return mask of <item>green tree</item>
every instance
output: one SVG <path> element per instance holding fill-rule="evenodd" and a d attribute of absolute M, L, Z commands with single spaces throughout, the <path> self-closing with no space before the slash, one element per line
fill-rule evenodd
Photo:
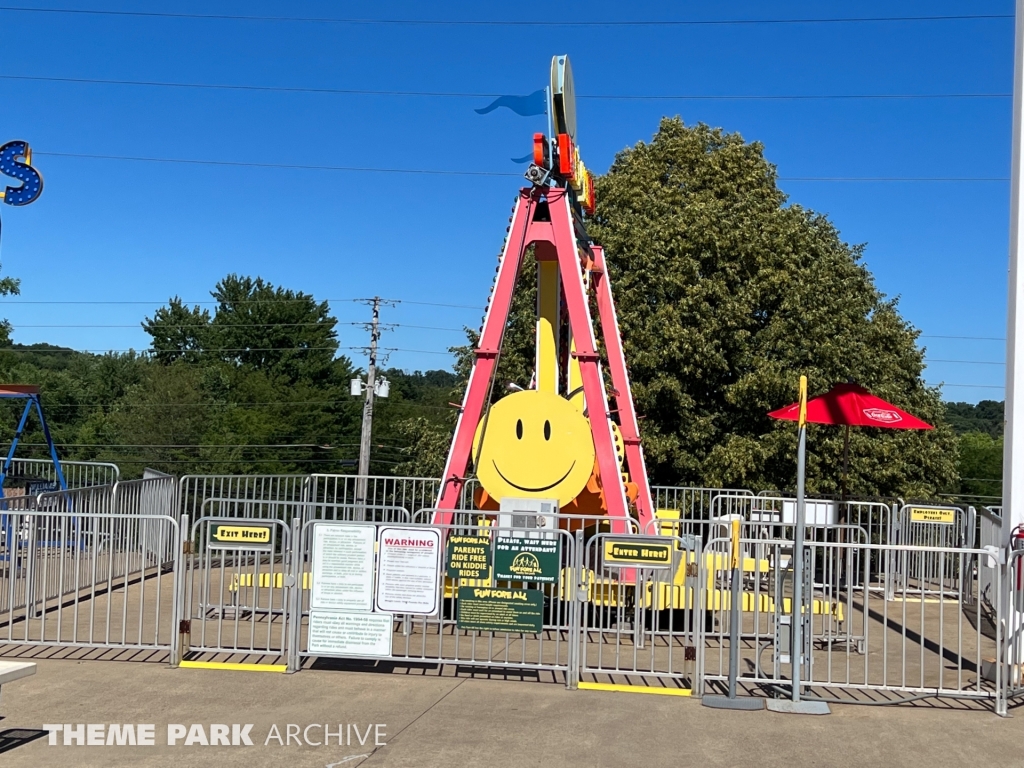
<path fill-rule="evenodd" d="M 1004 425 L 1004 405 L 1002 401 L 983 400 L 975 404 L 956 402 L 946 403 L 946 419 L 957 433 L 962 435 L 969 432 L 983 432 L 995 437 L 1002 436 Z"/>
<path fill-rule="evenodd" d="M 212 342 L 210 324 L 212 319 L 208 310 L 195 306 L 191 308 L 184 306 L 180 298 L 176 296 L 169 300 L 168 306 L 157 309 L 153 317 L 144 319 L 142 327 L 152 338 L 152 353 L 156 360 L 163 363 L 169 363 L 181 360 L 188 362 L 198 362 L 203 354 L 207 352 Z"/>
<path fill-rule="evenodd" d="M 927 494 L 952 487 L 956 479 L 954 435 L 944 423 L 940 394 L 922 383 L 923 351 L 915 345 L 918 332 L 899 316 L 896 302 L 879 293 L 862 259 L 863 246 L 848 246 L 826 217 L 789 202 L 777 186 L 776 168 L 763 158 L 763 146 L 703 125 L 688 128 L 678 118 L 663 120 L 653 140 L 623 151 L 597 186 L 597 210 L 590 232 L 607 250 L 626 353 L 630 366 L 651 472 L 654 482 L 694 482 L 731 487 L 793 488 L 795 431 L 790 423 L 773 423 L 765 413 L 795 399 L 798 375 L 807 374 L 812 394 L 822 393 L 835 383 L 852 380 L 939 427 L 928 433 L 856 428 L 851 434 L 849 491 L 863 495 Z M 812 427 L 809 434 L 808 490 L 832 494 L 839 489 L 843 431 L 830 427 Z"/>
<path fill-rule="evenodd" d="M 1002 435 L 995 437 L 985 432 L 970 432 L 959 436 L 959 449 L 960 493 L 966 495 L 996 497 L 1002 497 L 1002 475 L 1003 441 Z"/>
<path fill-rule="evenodd" d="M 597 210 L 587 229 L 606 251 L 651 479 L 656 484 L 688 484 L 792 490 L 795 480 L 795 430 L 791 423 L 773 423 L 766 412 L 795 400 L 799 374 L 808 375 L 812 396 L 851 379 L 938 427 L 930 432 L 852 429 L 848 489 L 851 494 L 924 496 L 956 488 L 956 439 L 944 421 L 939 393 L 922 383 L 923 351 L 916 345 L 917 333 L 875 286 L 862 260 L 863 246 L 848 246 L 826 217 L 787 201 L 761 145 L 701 124 L 690 128 L 677 119 L 664 119 L 652 141 L 624 150 L 597 184 Z M 533 304 L 529 284 L 516 295 L 497 379 L 521 382 L 531 377 Z M 813 493 L 837 493 L 840 487 L 843 446 L 842 428 L 810 426 L 807 489 Z M 464 352 L 459 362 L 464 373 L 472 359 Z"/>

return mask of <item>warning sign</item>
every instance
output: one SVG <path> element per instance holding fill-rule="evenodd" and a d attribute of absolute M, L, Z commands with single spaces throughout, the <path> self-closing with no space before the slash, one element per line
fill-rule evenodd
<path fill-rule="evenodd" d="M 955 510 L 951 509 L 931 508 L 916 508 L 911 508 L 911 521 L 916 522 L 935 523 L 949 525 L 955 524 Z"/>
<path fill-rule="evenodd" d="M 672 544 L 633 537 L 627 539 L 618 540 L 614 539 L 605 539 L 603 548 L 604 564 L 610 566 L 636 566 L 646 568 L 669 568 L 672 564 Z"/>
<path fill-rule="evenodd" d="M 209 549 L 241 549 L 265 551 L 270 551 L 272 547 L 272 524 L 262 525 L 254 523 L 238 524 L 210 523 L 208 545 Z"/>
<path fill-rule="evenodd" d="M 540 633 L 543 627 L 544 594 L 541 590 L 525 589 L 461 588 L 458 597 L 457 628 L 465 630 L 522 633 Z"/>
<path fill-rule="evenodd" d="M 382 527 L 379 534 L 379 554 L 377 563 L 376 602 L 378 611 L 406 614 L 435 614 L 438 604 L 440 565 L 440 530 L 433 528 L 416 528 Z"/>
<path fill-rule="evenodd" d="M 491 576 L 490 551 L 490 541 L 488 536 L 467 536 L 453 535 L 448 537 L 446 546 L 447 564 L 446 576 L 452 579 L 468 579 L 489 580 Z"/>

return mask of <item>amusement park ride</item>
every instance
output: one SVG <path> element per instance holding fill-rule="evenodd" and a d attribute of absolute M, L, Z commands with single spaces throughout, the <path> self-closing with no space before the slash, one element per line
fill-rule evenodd
<path fill-rule="evenodd" d="M 548 101 L 549 131 L 533 135 L 533 160 L 525 175 L 531 184 L 520 190 L 515 203 L 444 473 L 434 521 L 446 525 L 463 499 L 471 466 L 481 486 L 474 494 L 474 501 L 481 510 L 497 510 L 503 498 L 556 500 L 563 514 L 608 516 L 613 533 L 628 533 L 631 516 L 642 530 L 655 517 L 605 255 L 586 233 L 585 216 L 594 213 L 594 181 L 579 155 L 572 69 L 567 55 L 553 57 Z M 490 402 L 515 288 L 530 247 L 537 266 L 536 348 L 533 387 Z M 606 386 L 598 338 L 602 342 L 611 386 Z M 597 305 L 597 326 L 590 309 Z"/>

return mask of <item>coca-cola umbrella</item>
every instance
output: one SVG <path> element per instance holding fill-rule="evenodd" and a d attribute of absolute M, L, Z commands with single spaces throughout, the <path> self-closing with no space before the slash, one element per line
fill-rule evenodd
<path fill-rule="evenodd" d="M 932 426 L 913 415 L 874 395 L 866 389 L 855 383 L 836 384 L 828 393 L 809 399 L 806 404 L 806 422 L 819 424 L 842 425 L 846 427 L 842 479 L 842 494 L 845 498 L 849 451 L 849 430 L 851 426 L 863 426 L 893 429 L 907 429 L 930 430 Z M 800 402 L 769 412 L 771 418 L 795 421 L 799 420 Z"/>

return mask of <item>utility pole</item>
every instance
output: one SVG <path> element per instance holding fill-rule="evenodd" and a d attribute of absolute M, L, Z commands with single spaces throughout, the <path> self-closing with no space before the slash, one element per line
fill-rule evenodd
<path fill-rule="evenodd" d="M 356 504 L 365 504 L 366 500 L 367 481 L 366 477 L 369 473 L 373 413 L 375 392 L 377 355 L 377 347 L 380 335 L 379 316 L 381 301 L 380 296 L 372 298 L 372 318 L 370 328 L 371 334 L 362 421 L 357 485 L 356 490 Z"/>

